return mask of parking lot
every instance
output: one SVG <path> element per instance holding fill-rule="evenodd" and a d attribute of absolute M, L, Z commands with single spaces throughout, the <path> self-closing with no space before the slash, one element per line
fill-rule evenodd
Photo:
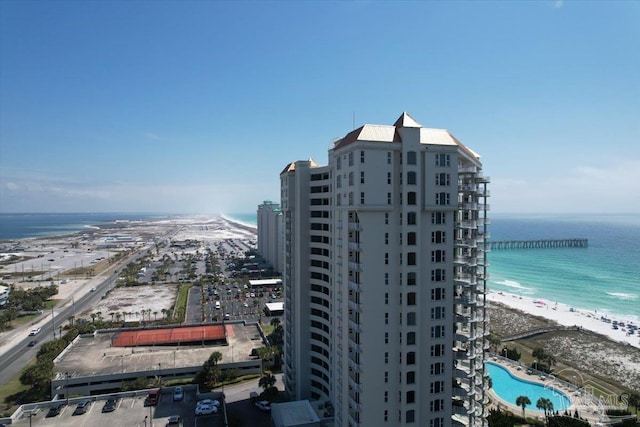
<path fill-rule="evenodd" d="M 30 421 L 28 416 L 18 421 L 15 425 L 51 426 L 63 426 L 78 427 L 82 426 L 99 427 L 130 426 L 165 427 L 170 416 L 175 415 L 181 416 L 183 420 L 183 426 L 211 426 L 215 427 L 224 425 L 222 411 L 217 414 L 196 416 L 194 413 L 197 401 L 206 397 L 221 399 L 220 393 L 208 393 L 204 395 L 196 396 L 195 386 L 186 386 L 183 400 L 173 401 L 173 388 L 163 388 L 157 405 L 151 406 L 145 406 L 146 393 L 135 396 L 124 397 L 118 400 L 115 411 L 109 412 L 102 412 L 108 396 L 102 396 L 98 399 L 91 398 L 91 403 L 84 414 L 74 414 L 78 404 L 82 399 L 76 399 L 70 402 L 68 406 L 64 406 L 58 415 L 47 416 L 49 407 L 38 408 Z"/>

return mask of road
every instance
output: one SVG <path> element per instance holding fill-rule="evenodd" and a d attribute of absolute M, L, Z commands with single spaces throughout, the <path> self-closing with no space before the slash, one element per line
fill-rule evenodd
<path fill-rule="evenodd" d="M 31 326 L 25 325 L 13 331 L 5 337 L 5 344 L 11 346 L 2 356 L 0 363 L 0 385 L 4 385 L 24 368 L 36 355 L 42 344 L 58 336 L 61 326 L 73 315 L 80 313 L 94 305 L 102 298 L 104 294 L 115 287 L 118 276 L 117 271 L 107 276 L 99 276 L 94 279 L 97 283 L 95 291 L 87 293 L 58 311 L 54 311 L 53 319 L 40 323 L 47 318 L 51 318 L 51 313 L 43 313 L 38 324 L 42 329 L 38 335 L 29 337 L 27 331 Z M 138 252 L 119 264 L 125 265 L 140 258 L 144 252 Z M 29 348 L 28 343 L 34 339 L 38 341 L 37 345 Z M 23 340 L 19 340 L 18 336 L 23 336 Z"/>

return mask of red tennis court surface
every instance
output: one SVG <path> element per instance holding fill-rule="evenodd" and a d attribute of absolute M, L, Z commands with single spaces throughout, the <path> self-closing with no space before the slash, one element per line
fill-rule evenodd
<path fill-rule="evenodd" d="M 171 328 L 133 331 L 127 331 L 119 333 L 113 344 L 114 347 L 124 347 L 173 344 L 192 342 L 225 340 L 225 328 L 221 325 L 209 325 L 207 326 L 202 326 L 179 328 Z"/>

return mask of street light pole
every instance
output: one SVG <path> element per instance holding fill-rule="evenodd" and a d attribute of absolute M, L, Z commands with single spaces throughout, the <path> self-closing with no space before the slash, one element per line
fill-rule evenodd
<path fill-rule="evenodd" d="M 68 384 L 69 376 L 68 372 L 65 372 L 66 385 L 65 390 L 66 404 L 68 407 L 69 403 L 69 388 Z"/>

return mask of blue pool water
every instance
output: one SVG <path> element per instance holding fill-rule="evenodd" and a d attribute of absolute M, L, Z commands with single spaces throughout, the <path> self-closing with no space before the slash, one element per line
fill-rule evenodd
<path fill-rule="evenodd" d="M 487 373 L 491 377 L 495 394 L 503 400 L 514 405 L 518 396 L 523 395 L 529 397 L 531 404 L 526 407 L 526 411 L 538 411 L 536 407 L 536 403 L 539 398 L 545 398 L 550 400 L 553 404 L 554 411 L 562 411 L 570 406 L 570 400 L 565 394 L 551 387 L 546 387 L 542 385 L 517 378 L 511 375 L 505 368 L 493 363 L 487 362 L 485 365 Z"/>

